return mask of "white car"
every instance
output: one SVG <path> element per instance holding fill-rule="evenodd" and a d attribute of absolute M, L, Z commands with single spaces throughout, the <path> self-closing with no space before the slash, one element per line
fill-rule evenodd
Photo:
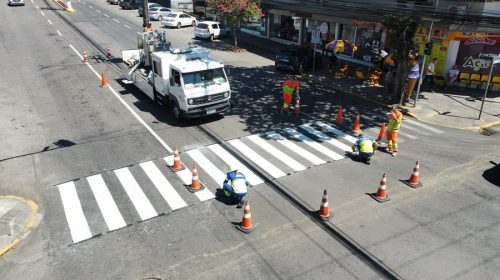
<path fill-rule="evenodd" d="M 9 6 L 15 6 L 20 5 L 24 6 L 25 4 L 24 0 L 9 0 L 8 3 Z"/>
<path fill-rule="evenodd" d="M 189 15 L 185 13 L 177 12 L 173 12 L 163 18 L 162 22 L 161 22 L 163 26 L 174 27 L 180 28 L 183 26 L 196 26 L 196 22 L 197 22 L 196 18 Z"/>
<path fill-rule="evenodd" d="M 149 16 L 151 20 L 156 20 L 160 21 L 162 20 L 172 12 L 170 8 L 162 7 L 163 6 L 159 6 L 155 7 L 151 7 L 149 10 Z"/>
<path fill-rule="evenodd" d="M 212 21 L 202 21 L 197 24 L 195 29 L 194 31 L 195 39 L 203 38 L 204 39 L 208 39 L 212 41 L 216 38 L 230 37 L 230 29 L 226 27 L 218 22 Z"/>

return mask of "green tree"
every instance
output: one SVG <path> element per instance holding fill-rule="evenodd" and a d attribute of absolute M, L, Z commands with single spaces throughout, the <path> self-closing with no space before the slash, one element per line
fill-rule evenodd
<path fill-rule="evenodd" d="M 237 29 L 239 25 L 243 22 L 247 22 L 251 19 L 256 17 L 260 17 L 263 15 L 262 10 L 260 6 L 260 0 L 211 0 L 210 5 L 216 12 L 219 17 L 225 19 L 228 25 L 232 29 L 232 33 L 234 40 L 234 46 L 238 48 L 237 33 Z"/>
<path fill-rule="evenodd" d="M 388 14 L 383 18 L 382 23 L 389 32 L 393 32 L 396 36 L 391 53 L 396 63 L 396 74 L 394 80 L 394 91 L 392 97 L 392 102 L 395 103 L 402 104 L 403 94 L 409 68 L 409 55 L 415 48 L 415 44 L 413 40 L 418 26 L 418 22 L 416 18 L 410 15 Z"/>

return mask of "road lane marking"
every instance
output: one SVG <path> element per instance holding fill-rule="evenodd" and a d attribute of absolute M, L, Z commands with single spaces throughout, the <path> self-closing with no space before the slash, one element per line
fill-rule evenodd
<path fill-rule="evenodd" d="M 30 3 L 34 3 L 34 1 L 33 0 L 29 0 L 32 2 Z"/>
<path fill-rule="evenodd" d="M 44 16 L 46 15 L 42 12 L 44 11 L 40 11 L 40 13 Z"/>
<path fill-rule="evenodd" d="M 96 9 L 96 12 L 101 13 L 101 11 Z"/>
<path fill-rule="evenodd" d="M 132 29 L 130 26 L 126 25 L 123 26 L 127 27 L 125 28 Z"/>
<path fill-rule="evenodd" d="M 131 108 L 115 90 L 108 84 L 108 88 L 114 95 L 131 114 L 147 129 L 150 133 L 168 152 L 173 153 L 173 151 L 154 131 L 150 126 L 146 124 L 144 120 Z M 98 78 L 100 81 L 102 77 L 100 75 L 88 62 L 86 63 L 85 63 L 93 72 Z M 70 44 L 69 43 L 70 48 L 75 52 L 80 59 L 80 60 L 84 60 L 81 54 Z"/>
<path fill-rule="evenodd" d="M 120 23 L 117 19 L 113 19 L 115 22 Z"/>
<path fill-rule="evenodd" d="M 94 7 L 90 5 L 87 7 L 92 8 Z"/>
<path fill-rule="evenodd" d="M 37 10 L 38 8 L 39 10 L 39 6 L 38 5 L 35 6 Z"/>
<path fill-rule="evenodd" d="M 74 243 L 75 243 L 92 238 L 89 226 L 82 209 L 81 204 L 76 191 L 75 185 L 73 181 L 58 185 L 59 191 L 66 218 L 70 231 Z"/>
<path fill-rule="evenodd" d="M 406 125 L 402 124 L 404 125 L 402 129 L 405 130 L 409 130 L 414 131 L 419 134 L 425 135 L 426 136 L 430 136 L 431 134 L 427 132 L 423 131 L 420 129 L 413 127 L 409 125 Z M 410 137 L 405 133 L 401 133 L 412 139 L 415 139 L 411 137 Z"/>
<path fill-rule="evenodd" d="M 57 32 L 59 36 L 63 36 L 61 32 L 58 30 L 55 31 Z"/>
<path fill-rule="evenodd" d="M 287 148 L 309 161 L 315 165 L 319 165 L 327 162 L 325 161 L 313 154 L 299 146 L 293 142 L 285 138 L 279 134 L 273 131 L 270 131 L 265 133 L 266 136 L 276 141 L 282 145 Z"/>
<path fill-rule="evenodd" d="M 50 25 L 54 25 L 53 24 L 48 18 L 47 20 Z"/>
<path fill-rule="evenodd" d="M 221 171 L 198 150 L 194 149 L 195 150 L 191 150 L 187 151 L 187 153 L 197 164 L 201 168 L 210 176 L 211 176 L 214 181 L 221 184 L 221 186 L 223 182 L 226 178 L 226 175 Z"/>
<path fill-rule="evenodd" d="M 137 33 L 137 34 L 142 35 L 142 33 L 138 32 Z"/>
<path fill-rule="evenodd" d="M 126 226 L 126 224 L 104 181 L 100 173 L 86 178 L 94 195 L 95 198 L 102 215 L 108 227 L 109 231 L 117 230 Z"/>
<path fill-rule="evenodd" d="M 412 124 L 426 129 L 436 133 L 444 133 L 444 131 L 442 131 L 421 123 L 410 119 L 405 118 L 405 121 Z"/>
<path fill-rule="evenodd" d="M 163 175 L 153 162 L 149 160 L 149 162 L 140 163 L 141 167 L 164 199 L 169 205 L 172 210 L 180 209 L 187 206 L 186 202 L 183 200 L 170 183 Z"/>
<path fill-rule="evenodd" d="M 247 137 L 247 138 L 265 150 L 270 154 L 287 165 L 295 171 L 301 171 L 306 169 L 307 168 L 280 150 L 271 145 L 259 136 L 257 135 L 251 135 Z"/>
<path fill-rule="evenodd" d="M 307 125 L 300 125 L 299 127 L 304 130 L 313 135 L 319 138 L 320 140 L 331 144 L 343 151 L 350 151 L 351 147 L 337 140 L 332 138 L 321 132 L 306 124 Z"/>
<path fill-rule="evenodd" d="M 102 14 L 106 17 L 108 17 L 110 16 L 106 14 Z"/>
<path fill-rule="evenodd" d="M 242 153 L 249 159 L 256 164 L 262 168 L 263 170 L 274 178 L 279 178 L 287 175 L 281 170 L 259 155 L 238 139 L 234 139 L 227 142 L 235 148 Z"/>
<path fill-rule="evenodd" d="M 289 128 L 284 128 L 283 130 L 295 139 L 301 141 L 306 144 L 318 151 L 334 160 L 339 160 L 344 158 L 344 156 L 340 155 L 329 149 L 314 141 L 310 138 L 300 133 L 293 129 Z"/>
<path fill-rule="evenodd" d="M 213 152 L 220 158 L 230 167 L 235 167 L 239 168 L 246 177 L 250 183 L 251 184 L 255 186 L 256 185 L 263 183 L 264 181 L 251 171 L 237 159 L 224 149 L 218 144 L 214 144 L 207 147 Z"/>
<path fill-rule="evenodd" d="M 358 140 L 356 138 L 328 125 L 320 121 L 317 121 L 315 124 L 320 127 L 348 141 L 349 142 L 354 143 Z"/>
<path fill-rule="evenodd" d="M 178 177 L 182 180 L 184 185 L 191 185 L 192 181 L 192 172 L 187 168 L 184 169 L 180 171 L 175 172 Z M 203 190 L 195 192 L 195 194 L 200 201 L 205 201 L 216 197 L 215 196 L 206 186 Z M 164 158 L 164 159 L 168 166 L 171 161 L 172 164 L 174 160 L 173 155 Z"/>
<path fill-rule="evenodd" d="M 146 220 L 158 216 L 158 214 L 137 182 L 127 167 L 119 169 L 113 171 L 114 172 L 129 197 L 142 220 Z"/>

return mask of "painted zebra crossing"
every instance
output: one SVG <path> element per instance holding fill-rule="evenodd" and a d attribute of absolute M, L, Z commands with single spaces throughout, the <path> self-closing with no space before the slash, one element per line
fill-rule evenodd
<path fill-rule="evenodd" d="M 220 144 L 215 144 L 186 151 L 180 157 L 187 168 L 195 164 L 199 167 L 200 178 L 206 188 L 199 192 L 191 193 L 184 186 L 190 184 L 192 179 L 190 167 L 174 173 L 166 167 L 173 164 L 173 155 L 163 158 L 145 162 L 94 175 L 57 185 L 70 236 L 73 243 L 82 242 L 102 233 L 97 228 L 110 232 L 121 229 L 130 224 L 151 219 L 166 213 L 178 210 L 213 199 L 217 190 L 225 178 L 227 170 L 232 166 L 238 166 L 253 186 L 264 183 L 264 179 L 255 173 Z M 319 121 L 298 125 L 296 129 L 290 128 L 280 128 L 260 134 L 255 134 L 227 141 L 228 145 L 239 153 L 247 161 L 258 167 L 272 180 L 319 165 L 344 159 L 344 154 L 357 139 L 330 124 Z M 444 131 L 410 120 L 405 120 L 400 138 L 413 140 Z M 91 199 L 96 213 L 88 213 L 89 209 L 82 206 L 88 204 Z M 375 136 L 379 132 L 376 127 L 364 132 Z M 87 216 L 99 216 L 99 219 L 88 219 Z M 412 134 L 405 135 L 410 125 Z M 97 222 L 105 225 L 95 226 Z M 118 199 L 124 196 L 128 199 Z"/>

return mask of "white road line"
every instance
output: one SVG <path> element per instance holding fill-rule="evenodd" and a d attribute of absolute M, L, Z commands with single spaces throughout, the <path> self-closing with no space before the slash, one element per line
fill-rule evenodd
<path fill-rule="evenodd" d="M 427 132 L 421 130 L 421 129 L 416 128 L 409 125 L 406 125 L 402 124 L 402 128 L 399 129 L 404 130 L 409 130 L 414 131 L 419 134 L 427 136 L 429 136 L 432 134 Z M 408 137 L 412 139 L 414 138 L 410 137 Z M 406 133 L 403 134 L 407 135 Z"/>
<path fill-rule="evenodd" d="M 133 204 L 138 213 L 142 220 L 146 220 L 158 216 L 158 214 L 152 205 L 139 185 L 131 173 L 128 168 L 123 168 L 113 171 L 119 180 Z"/>
<path fill-rule="evenodd" d="M 130 26 L 126 25 L 123 26 L 127 27 L 125 28 L 132 29 Z"/>
<path fill-rule="evenodd" d="M 39 10 L 39 6 L 38 5 L 35 6 L 37 10 L 38 8 Z"/>
<path fill-rule="evenodd" d="M 334 160 L 339 160 L 344 158 L 344 156 L 340 155 L 329 149 L 314 141 L 308 137 L 302 134 L 297 132 L 296 130 L 289 128 L 282 129 L 292 137 L 306 144 Z"/>
<path fill-rule="evenodd" d="M 61 32 L 58 30 L 55 31 L 57 32 L 59 36 L 63 36 Z"/>
<path fill-rule="evenodd" d="M 92 238 L 89 226 L 82 209 L 81 204 L 76 191 L 75 185 L 73 181 L 58 185 L 58 187 L 61 199 L 65 214 L 73 241 L 75 243 Z"/>
<path fill-rule="evenodd" d="M 120 23 L 117 19 L 113 19 L 115 22 Z"/>
<path fill-rule="evenodd" d="M 187 168 L 183 169 L 185 170 L 177 171 L 175 172 L 178 177 L 182 180 L 184 185 L 191 185 L 192 181 L 192 171 L 191 171 Z M 215 196 L 205 185 L 205 189 L 195 192 L 195 194 L 200 201 L 205 201 L 210 199 L 215 198 Z M 168 165 L 172 165 L 173 161 L 174 161 L 173 156 L 172 154 L 171 156 L 164 157 L 164 159 L 167 164 Z M 204 181 L 202 180 L 200 179 L 200 181 Z"/>
<path fill-rule="evenodd" d="M 86 2 L 82 2 L 83 5 L 86 5 Z"/>
<path fill-rule="evenodd" d="M 221 171 L 211 162 L 198 150 L 195 149 L 187 151 L 187 153 L 200 167 L 200 168 L 204 169 L 207 174 L 212 177 L 213 180 L 218 183 L 222 184 L 226 177 L 226 175 Z"/>
<path fill-rule="evenodd" d="M 106 17 L 108 17 L 110 16 L 106 14 L 102 14 Z"/>
<path fill-rule="evenodd" d="M 259 136 L 257 135 L 251 135 L 246 138 L 250 139 L 253 142 L 258 145 L 272 155 L 290 167 L 295 171 L 301 171 L 306 169 L 307 168 L 283 152 L 271 145 Z"/>
<path fill-rule="evenodd" d="M 54 25 L 53 24 L 48 18 L 47 20 L 50 25 Z"/>
<path fill-rule="evenodd" d="M 320 121 L 317 121 L 315 124 L 323 129 L 336 135 L 346 140 L 351 143 L 355 143 L 356 142 L 356 138 L 328 125 Z"/>
<path fill-rule="evenodd" d="M 93 193 L 99 208 L 108 227 L 109 231 L 117 230 L 126 226 L 126 224 L 113 199 L 101 175 L 97 174 L 86 178 L 88 182 Z"/>
<path fill-rule="evenodd" d="M 444 133 L 444 131 L 437 129 L 434 128 L 429 126 L 413 120 L 405 118 L 405 120 L 404 121 L 418 126 L 426 129 L 436 133 Z"/>
<path fill-rule="evenodd" d="M 306 150 L 289 140 L 285 138 L 279 134 L 273 131 L 270 131 L 265 133 L 266 136 L 276 141 L 285 147 L 296 153 L 298 155 L 302 157 L 315 165 L 319 165 L 327 162 L 325 161 L 313 154 Z"/>
<path fill-rule="evenodd" d="M 308 125 L 300 125 L 299 127 L 303 129 L 309 133 L 319 138 L 320 140 L 331 144 L 343 151 L 351 151 L 351 147 L 337 140 L 332 138 Z"/>
<path fill-rule="evenodd" d="M 165 178 L 161 172 L 152 161 L 147 162 L 139 164 L 151 181 L 167 203 L 168 203 L 171 209 L 174 210 L 182 208 L 187 206 L 186 202 L 185 202 L 175 190 L 168 180 Z"/>
<path fill-rule="evenodd" d="M 33 0 L 29 0 L 32 2 L 30 3 L 34 3 L 34 1 Z"/>
<path fill-rule="evenodd" d="M 96 9 L 96 12 L 101 13 L 101 11 Z"/>
<path fill-rule="evenodd" d="M 152 129 L 149 125 L 147 125 L 143 119 L 131 108 L 115 90 L 109 85 L 108 84 L 108 88 L 114 95 L 131 114 L 150 132 L 153 136 L 168 152 L 172 153 L 173 151 Z M 89 63 L 85 63 L 94 73 L 98 78 L 100 81 L 101 79 L 101 75 L 96 71 L 94 69 Z M 81 61 L 83 58 L 77 50 L 70 44 L 69 45 L 71 49 L 77 54 Z"/>
<path fill-rule="evenodd" d="M 242 153 L 249 159 L 256 164 L 262 168 L 263 170 L 274 178 L 279 178 L 287 175 L 286 174 L 254 151 L 238 139 L 234 139 L 227 142 L 230 144 Z"/>
<path fill-rule="evenodd" d="M 239 168 L 251 184 L 255 186 L 264 182 L 263 180 L 247 168 L 238 160 L 233 156 L 230 154 L 218 144 L 214 144 L 207 147 L 226 163 L 229 167 L 233 166 Z"/>
<path fill-rule="evenodd" d="M 137 33 L 137 34 L 142 35 L 142 33 L 138 32 Z"/>
<path fill-rule="evenodd" d="M 43 15 L 41 16 L 45 16 L 44 12 L 42 11 L 39 12 Z"/>
<path fill-rule="evenodd" d="M 87 7 L 92 8 L 94 7 L 90 5 Z"/>

